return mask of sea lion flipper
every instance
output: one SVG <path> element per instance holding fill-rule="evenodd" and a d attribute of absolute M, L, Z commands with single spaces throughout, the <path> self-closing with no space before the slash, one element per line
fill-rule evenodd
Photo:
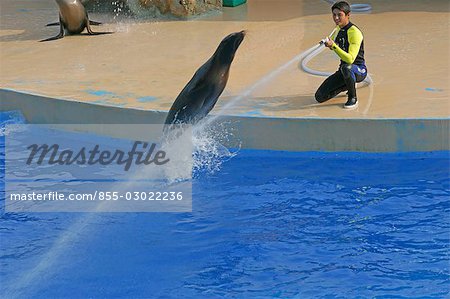
<path fill-rule="evenodd" d="M 97 22 L 95 21 L 89 20 L 89 24 L 92 25 L 96 26 L 101 25 L 103 24 L 101 22 Z"/>
<path fill-rule="evenodd" d="M 88 34 L 92 35 L 93 33 L 93 32 L 90 27 L 90 21 L 87 13 L 87 11 L 85 15 L 86 21 L 86 27 Z"/>
<path fill-rule="evenodd" d="M 93 35 L 97 35 L 112 34 L 116 32 L 93 32 L 89 33 L 89 32 L 87 33 L 81 33 L 80 35 L 90 36 Z"/>
<path fill-rule="evenodd" d="M 60 39 L 64 37 L 64 26 L 62 25 L 63 23 L 60 18 L 59 26 L 60 24 L 60 30 L 59 34 L 53 37 L 42 40 L 39 42 L 43 42 L 50 41 Z"/>
<path fill-rule="evenodd" d="M 86 12 L 86 20 L 89 20 L 88 22 L 86 22 L 86 28 L 89 35 L 94 35 L 111 34 L 115 32 L 93 32 L 91 28 L 90 29 L 91 22 L 95 22 L 88 19 L 88 16 Z M 94 23 L 99 23 L 97 22 L 96 22 Z"/>
<path fill-rule="evenodd" d="M 54 22 L 56 23 L 51 23 L 45 25 L 47 26 L 58 26 L 61 24 L 58 22 Z"/>
<path fill-rule="evenodd" d="M 60 34 L 62 33 L 59 34 L 56 36 L 42 40 L 39 42 L 43 42 L 50 41 L 60 39 L 64 37 L 64 34 Z"/>
<path fill-rule="evenodd" d="M 96 35 L 111 34 L 115 32 L 92 32 L 88 34 L 91 35 Z"/>
<path fill-rule="evenodd" d="M 39 41 L 42 42 L 43 42 L 55 40 L 63 38 L 65 36 L 62 34 L 58 34 L 58 35 L 53 37 L 42 40 Z"/>

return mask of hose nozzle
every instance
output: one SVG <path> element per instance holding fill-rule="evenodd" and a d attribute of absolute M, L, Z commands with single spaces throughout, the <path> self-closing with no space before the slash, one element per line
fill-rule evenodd
<path fill-rule="evenodd" d="M 330 40 L 328 36 L 326 37 L 319 42 L 320 45 L 324 44 Z"/>

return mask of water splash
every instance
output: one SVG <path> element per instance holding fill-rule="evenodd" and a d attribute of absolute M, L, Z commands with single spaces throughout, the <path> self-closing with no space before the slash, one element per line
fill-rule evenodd
<path fill-rule="evenodd" d="M 166 132 L 161 142 L 161 148 L 167 153 L 171 160 L 171 167 L 166 168 L 164 178 L 169 182 L 173 182 L 191 179 L 204 172 L 212 174 L 220 170 L 223 163 L 236 155 L 237 151 L 233 152 L 221 144 L 233 136 L 233 129 L 226 126 L 225 122 L 212 126 L 206 126 L 200 123 L 192 127 L 188 125 L 183 125 L 172 128 Z M 238 150 L 241 145 L 237 145 Z"/>
<path fill-rule="evenodd" d="M 167 153 L 167 157 L 170 157 L 170 162 L 167 167 L 164 167 L 164 179 L 170 183 L 192 179 L 192 171 L 194 163 L 193 160 L 192 128 L 189 126 L 180 126 L 165 133 L 161 142 L 161 149 Z"/>
<path fill-rule="evenodd" d="M 193 173 L 194 177 L 205 171 L 211 174 L 220 170 L 223 163 L 237 155 L 240 145 L 236 151 L 231 151 L 221 144 L 233 136 L 232 129 L 226 127 L 224 122 L 213 127 L 206 127 L 201 123 L 193 128 L 192 143 L 193 141 Z"/>
<path fill-rule="evenodd" d="M 6 136 L 10 134 L 15 131 L 20 130 L 20 126 L 14 126 L 17 124 L 23 124 L 26 122 L 24 117 L 20 111 L 8 111 L 4 112 L 0 112 L 0 137 Z"/>
<path fill-rule="evenodd" d="M 125 10 L 125 4 L 123 2 L 119 1 L 112 1 L 111 3 L 113 7 L 114 16 L 114 20 L 115 19 L 121 15 Z"/>

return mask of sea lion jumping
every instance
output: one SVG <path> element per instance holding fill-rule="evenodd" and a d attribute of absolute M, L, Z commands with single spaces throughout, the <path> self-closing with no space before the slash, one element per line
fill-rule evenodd
<path fill-rule="evenodd" d="M 69 34 L 79 34 L 86 28 L 89 35 L 109 34 L 114 32 L 93 32 L 90 27 L 90 25 L 100 25 L 101 23 L 89 20 L 88 15 L 86 11 L 84 6 L 80 0 L 55 0 L 59 7 L 59 23 L 51 23 L 46 25 L 49 26 L 60 25 L 60 30 L 59 34 L 55 36 L 41 41 L 41 42 L 55 40 L 59 39 L 64 37 L 65 31 Z"/>
<path fill-rule="evenodd" d="M 217 49 L 209 60 L 200 67 L 178 96 L 170 109 L 167 117 L 165 121 L 164 131 L 167 131 L 171 124 L 194 124 L 206 116 L 213 108 L 224 89 L 228 80 L 230 67 L 238 48 L 243 40 L 246 33 L 245 31 L 240 31 L 229 35 L 222 40 Z"/>

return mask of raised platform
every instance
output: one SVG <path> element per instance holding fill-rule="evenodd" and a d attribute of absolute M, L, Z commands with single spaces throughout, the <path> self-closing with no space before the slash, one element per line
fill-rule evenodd
<path fill-rule="evenodd" d="M 37 41 L 56 34 L 57 28 L 43 26 L 57 19 L 58 10 L 54 1 L 21 1 L 1 0 L 0 52 L 0 110 L 20 109 L 29 122 L 86 123 L 153 123 L 162 121 L 171 104 L 198 67 L 208 59 L 222 38 L 231 32 L 247 29 L 249 33 L 238 51 L 232 66 L 228 85 L 213 113 L 267 74 L 313 45 L 334 28 L 326 1 L 296 0 L 283 2 L 250 0 L 245 6 L 224 9 L 223 14 L 189 21 L 138 21 L 113 19 L 111 15 L 92 14 L 90 19 L 106 22 L 105 26 L 93 28 L 98 31 L 112 30 L 117 33 L 106 36 L 70 36 L 58 41 L 43 43 Z M 305 74 L 295 62 L 273 80 L 227 110 L 225 119 L 232 120 L 243 147 L 287 150 L 366 151 L 414 151 L 449 150 L 449 44 L 440 42 L 449 37 L 448 18 L 448 3 L 444 1 L 432 1 L 434 5 L 426 5 L 418 1 L 364 1 L 373 5 L 373 14 L 354 14 L 351 19 L 364 31 L 367 64 L 374 83 L 372 88 L 363 88 L 358 91 L 361 106 L 352 112 L 342 109 L 345 98 L 341 97 L 319 105 L 313 100 L 313 94 L 324 78 Z M 329 50 L 310 62 L 310 68 L 332 72 L 337 68 L 338 60 Z M 424 32 L 420 42 L 415 42 L 418 29 Z"/>
<path fill-rule="evenodd" d="M 449 150 L 449 118 L 417 119 L 387 119 L 353 118 L 349 119 L 341 118 L 306 118 L 233 116 L 229 115 L 219 118 L 217 123 L 225 123 L 228 132 L 234 132 L 222 143 L 229 147 L 241 146 L 242 148 L 296 151 L 341 151 L 386 152 L 433 151 Z M 14 91 L 0 90 L 1 110 L 20 110 L 30 123 L 59 124 L 162 124 L 166 116 L 166 111 L 145 110 L 133 108 L 124 108 L 50 98 L 37 95 L 20 93 Z M 119 137 L 109 131 L 108 135 Z"/>

